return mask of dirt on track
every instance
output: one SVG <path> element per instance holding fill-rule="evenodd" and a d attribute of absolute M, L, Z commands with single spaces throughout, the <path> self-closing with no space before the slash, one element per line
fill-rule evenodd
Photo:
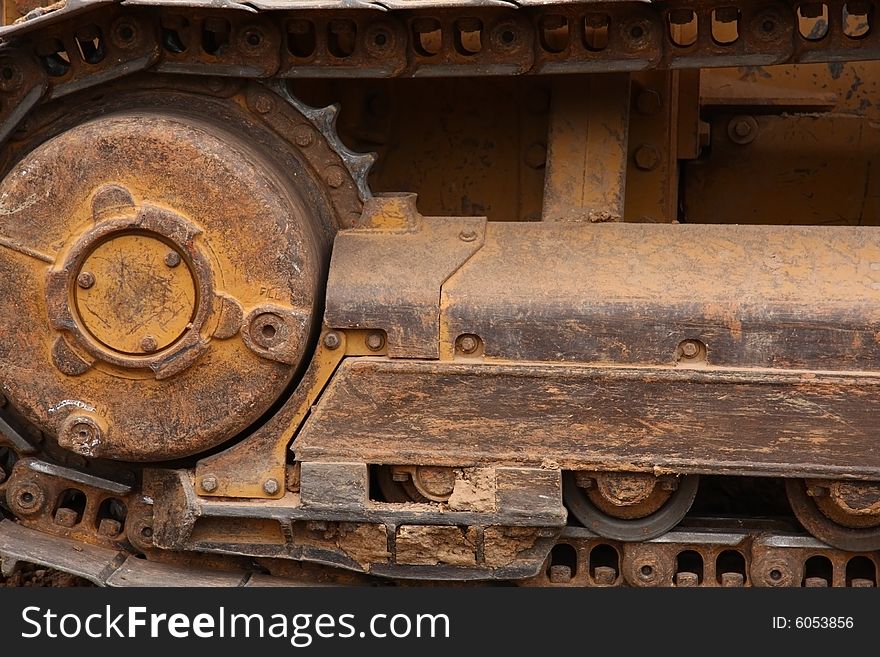
<path fill-rule="evenodd" d="M 21 564 L 20 568 L 8 577 L 0 577 L 0 587 L 92 587 L 92 583 L 82 578 L 59 571 L 31 564 Z"/>

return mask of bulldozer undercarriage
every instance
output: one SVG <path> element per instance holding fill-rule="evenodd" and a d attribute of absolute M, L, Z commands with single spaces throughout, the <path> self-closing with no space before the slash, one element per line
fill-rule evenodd
<path fill-rule="evenodd" d="M 191 0 L 68 0 L 48 6 L 17 0 L 3 2 L 5 27 L 0 28 L 0 506 L 0 554 L 6 574 L 23 561 L 45 564 L 111 586 L 171 584 L 242 586 L 429 581 L 567 586 L 876 586 L 880 551 L 880 454 L 876 448 L 880 384 L 880 35 L 877 2 L 713 1 L 632 2 L 257 0 L 245 3 Z"/>

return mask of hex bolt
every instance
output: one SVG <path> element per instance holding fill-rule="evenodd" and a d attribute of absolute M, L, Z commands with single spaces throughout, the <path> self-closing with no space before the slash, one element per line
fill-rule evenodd
<path fill-rule="evenodd" d="M 656 147 L 650 144 L 642 144 L 635 152 L 634 157 L 637 168 L 644 171 L 651 171 L 655 169 L 659 166 L 661 160 L 660 153 Z"/>
<path fill-rule="evenodd" d="M 471 228 L 464 228 L 459 234 L 459 240 L 466 242 L 471 242 L 476 240 L 477 236 L 477 231 Z"/>
<path fill-rule="evenodd" d="M 122 525 L 119 521 L 112 518 L 102 518 L 99 523 L 98 532 L 99 535 L 109 538 L 113 538 L 119 535 L 122 529 Z"/>
<path fill-rule="evenodd" d="M 743 587 L 745 579 L 743 574 L 735 572 L 725 572 L 721 574 L 721 587 Z"/>
<path fill-rule="evenodd" d="M 334 350 L 340 346 L 341 341 L 339 335 L 335 332 L 332 331 L 327 333 L 324 337 L 323 342 L 325 347 L 329 349 Z"/>
<path fill-rule="evenodd" d="M 77 278 L 77 285 L 82 289 L 88 289 L 92 287 L 95 282 L 95 277 L 91 272 L 85 271 L 79 274 Z"/>
<path fill-rule="evenodd" d="M 373 351 L 378 351 L 382 349 L 385 344 L 385 339 L 382 333 L 378 332 L 372 332 L 367 336 L 366 340 L 366 344 L 369 349 Z"/>
<path fill-rule="evenodd" d="M 170 268 L 174 268 L 178 266 L 181 262 L 181 258 L 179 254 L 175 251 L 171 251 L 166 254 L 164 261 L 165 265 Z"/>
<path fill-rule="evenodd" d="M 645 115 L 653 115 L 660 111 L 662 104 L 662 100 L 660 95 L 655 89 L 644 89 L 639 94 L 637 98 L 636 105 L 639 112 Z"/>
<path fill-rule="evenodd" d="M 593 578 L 597 585 L 604 586 L 609 586 L 613 585 L 617 578 L 617 571 L 615 568 L 607 566 L 598 566 L 594 569 Z"/>
<path fill-rule="evenodd" d="M 572 578 L 572 569 L 566 565 L 557 564 L 551 566 L 549 570 L 549 579 L 551 583 L 558 584 L 569 583 Z"/>
<path fill-rule="evenodd" d="M 140 342 L 140 347 L 143 352 L 151 353 L 157 350 L 158 344 L 155 337 L 148 335 L 144 336 Z"/>
<path fill-rule="evenodd" d="M 676 574 L 675 579 L 675 585 L 679 587 L 695 587 L 699 585 L 699 577 L 697 573 L 683 571 Z"/>
<path fill-rule="evenodd" d="M 474 335 L 464 335 L 459 337 L 458 342 L 458 347 L 459 351 L 465 354 L 472 354 L 479 348 L 479 339 Z"/>
<path fill-rule="evenodd" d="M 681 347 L 682 355 L 688 358 L 692 358 L 696 356 L 699 352 L 699 346 L 695 341 L 689 340 L 682 343 Z"/>
<path fill-rule="evenodd" d="M 203 491 L 210 493 L 215 491 L 218 487 L 218 483 L 217 478 L 213 475 L 205 475 L 200 481 L 200 486 Z"/>
<path fill-rule="evenodd" d="M 732 118 L 728 125 L 728 136 L 735 144 L 744 145 L 750 143 L 755 139 L 758 133 L 758 124 L 754 117 L 746 115 L 740 115 Z"/>
<path fill-rule="evenodd" d="M 78 522 L 78 513 L 73 509 L 63 507 L 59 507 L 54 516 L 54 523 L 66 528 L 73 528 Z"/>
<path fill-rule="evenodd" d="M 264 492 L 269 495 L 273 495 L 277 493 L 279 489 L 279 485 L 277 479 L 271 478 L 264 482 L 263 487 Z"/>

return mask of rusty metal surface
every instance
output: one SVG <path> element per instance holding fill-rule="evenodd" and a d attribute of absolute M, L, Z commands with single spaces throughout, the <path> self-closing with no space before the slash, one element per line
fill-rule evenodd
<path fill-rule="evenodd" d="M 867 31 L 854 31 L 850 20 L 843 21 L 845 1 L 830 2 L 826 32 L 818 38 L 802 30 L 793 2 L 747 3 L 731 6 L 729 2 L 667 3 L 623 2 L 546 3 L 517 9 L 511 2 L 411 2 L 399 3 L 271 3 L 267 5 L 203 2 L 137 2 L 118 5 L 127 12 L 149 4 L 166 18 L 165 28 L 177 36 L 166 42 L 164 65 L 173 66 L 177 71 L 205 73 L 205 67 L 214 64 L 219 74 L 271 75 L 282 68 L 290 75 L 401 75 L 414 76 L 617 71 L 735 65 L 761 66 L 795 61 L 839 61 L 877 58 L 879 39 L 873 1 L 857 5 L 852 15 L 864 21 Z M 31 13 L 31 18 L 0 29 L 0 38 L 15 38 L 95 14 L 110 2 L 71 0 L 53 11 Z M 286 40 L 278 27 L 293 28 L 286 34 L 307 35 L 306 46 L 278 47 Z M 231 47 L 218 51 L 214 37 L 202 41 L 204 20 L 211 34 L 221 34 Z M 315 16 L 316 10 L 326 10 L 330 20 Z M 241 34 L 244 45 L 235 44 Z"/>
<path fill-rule="evenodd" d="M 552 89 L 542 221 L 554 222 L 577 221 L 595 222 L 621 221 L 623 217 L 628 156 L 629 114 L 631 93 L 630 76 L 626 74 L 589 76 L 585 87 L 574 86 L 565 78 L 557 78 Z"/>
<path fill-rule="evenodd" d="M 475 333 L 485 344 L 485 358 L 508 360 L 672 364 L 680 360 L 679 344 L 690 339 L 701 342 L 709 365 L 855 370 L 876 368 L 880 347 L 874 337 L 880 325 L 878 315 L 880 242 L 871 228 L 606 224 L 587 226 L 555 224 L 488 224 L 484 246 L 442 287 L 442 353 L 449 355 L 458 335 Z M 683 361 L 699 363 L 702 355 L 689 354 Z"/>
<path fill-rule="evenodd" d="M 481 246 L 485 220 L 481 218 L 424 218 L 417 214 L 414 197 L 401 204 L 399 197 L 376 198 L 364 211 L 379 228 L 342 231 L 336 236 L 328 281 L 324 324 L 337 329 L 383 329 L 387 335 L 388 353 L 393 357 L 413 357 L 436 358 L 439 354 L 439 290 L 444 281 Z M 384 216 L 390 206 L 393 220 Z"/>
<path fill-rule="evenodd" d="M 354 458 L 381 463 L 461 466 L 488 464 L 540 465 L 543 461 L 568 470 L 614 470 L 695 473 L 711 472 L 735 475 L 845 477 L 872 479 L 880 478 L 880 460 L 872 458 L 878 377 L 873 375 L 721 369 L 643 368 L 384 361 L 377 358 L 345 361 L 294 443 L 298 458 L 308 460 Z"/>
<path fill-rule="evenodd" d="M 325 332 L 296 390 L 274 414 L 271 419 L 242 441 L 219 453 L 201 459 L 196 466 L 195 477 L 200 495 L 229 497 L 280 498 L 284 496 L 289 485 L 287 467 L 287 448 L 294 434 L 347 351 L 346 335 L 334 332 Z M 337 340 L 328 340 L 328 334 Z"/>
<path fill-rule="evenodd" d="M 712 223 L 774 223 L 852 225 L 874 225 L 880 222 L 880 183 L 877 154 L 880 150 L 880 126 L 859 116 L 813 114 L 787 117 L 752 115 L 742 111 L 714 114 L 712 122 L 712 159 L 689 165 L 686 173 L 684 192 L 685 215 L 688 221 Z M 730 195 L 728 201 L 722 204 L 712 201 L 745 178 L 750 181 L 747 193 Z M 743 139 L 730 134 L 742 121 L 749 125 Z M 766 199 L 765 203 L 755 203 L 756 199 Z"/>
<path fill-rule="evenodd" d="M 294 188 L 273 159 L 235 136 L 236 113 L 225 104 L 190 97 L 189 104 L 229 118 L 223 129 L 158 108 L 160 96 L 133 108 L 72 128 L 29 153 L 5 180 L 3 269 L 7 280 L 3 332 L 22 336 L 2 353 L 7 370 L 17 375 L 4 379 L 4 390 L 30 419 L 49 433 L 59 433 L 65 446 L 86 456 L 154 460 L 195 453 L 226 440 L 251 424 L 285 391 L 306 348 L 322 265 L 320 216 L 330 214 L 302 181 Z M 127 248 L 137 234 L 143 249 Z M 156 203 L 169 205 L 175 210 L 153 209 Z M 49 320 L 52 330 L 34 330 Z M 222 395 L 227 405 L 212 403 Z"/>

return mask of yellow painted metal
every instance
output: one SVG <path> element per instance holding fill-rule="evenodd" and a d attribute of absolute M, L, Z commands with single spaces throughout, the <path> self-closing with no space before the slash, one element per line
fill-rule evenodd
<path fill-rule="evenodd" d="M 155 236 L 131 234 L 114 237 L 97 246 L 83 263 L 73 292 L 78 313 L 85 328 L 99 341 L 109 348 L 128 354 L 149 353 L 166 348 L 182 335 L 193 318 L 197 303 L 196 285 L 191 271 L 177 250 Z"/>

